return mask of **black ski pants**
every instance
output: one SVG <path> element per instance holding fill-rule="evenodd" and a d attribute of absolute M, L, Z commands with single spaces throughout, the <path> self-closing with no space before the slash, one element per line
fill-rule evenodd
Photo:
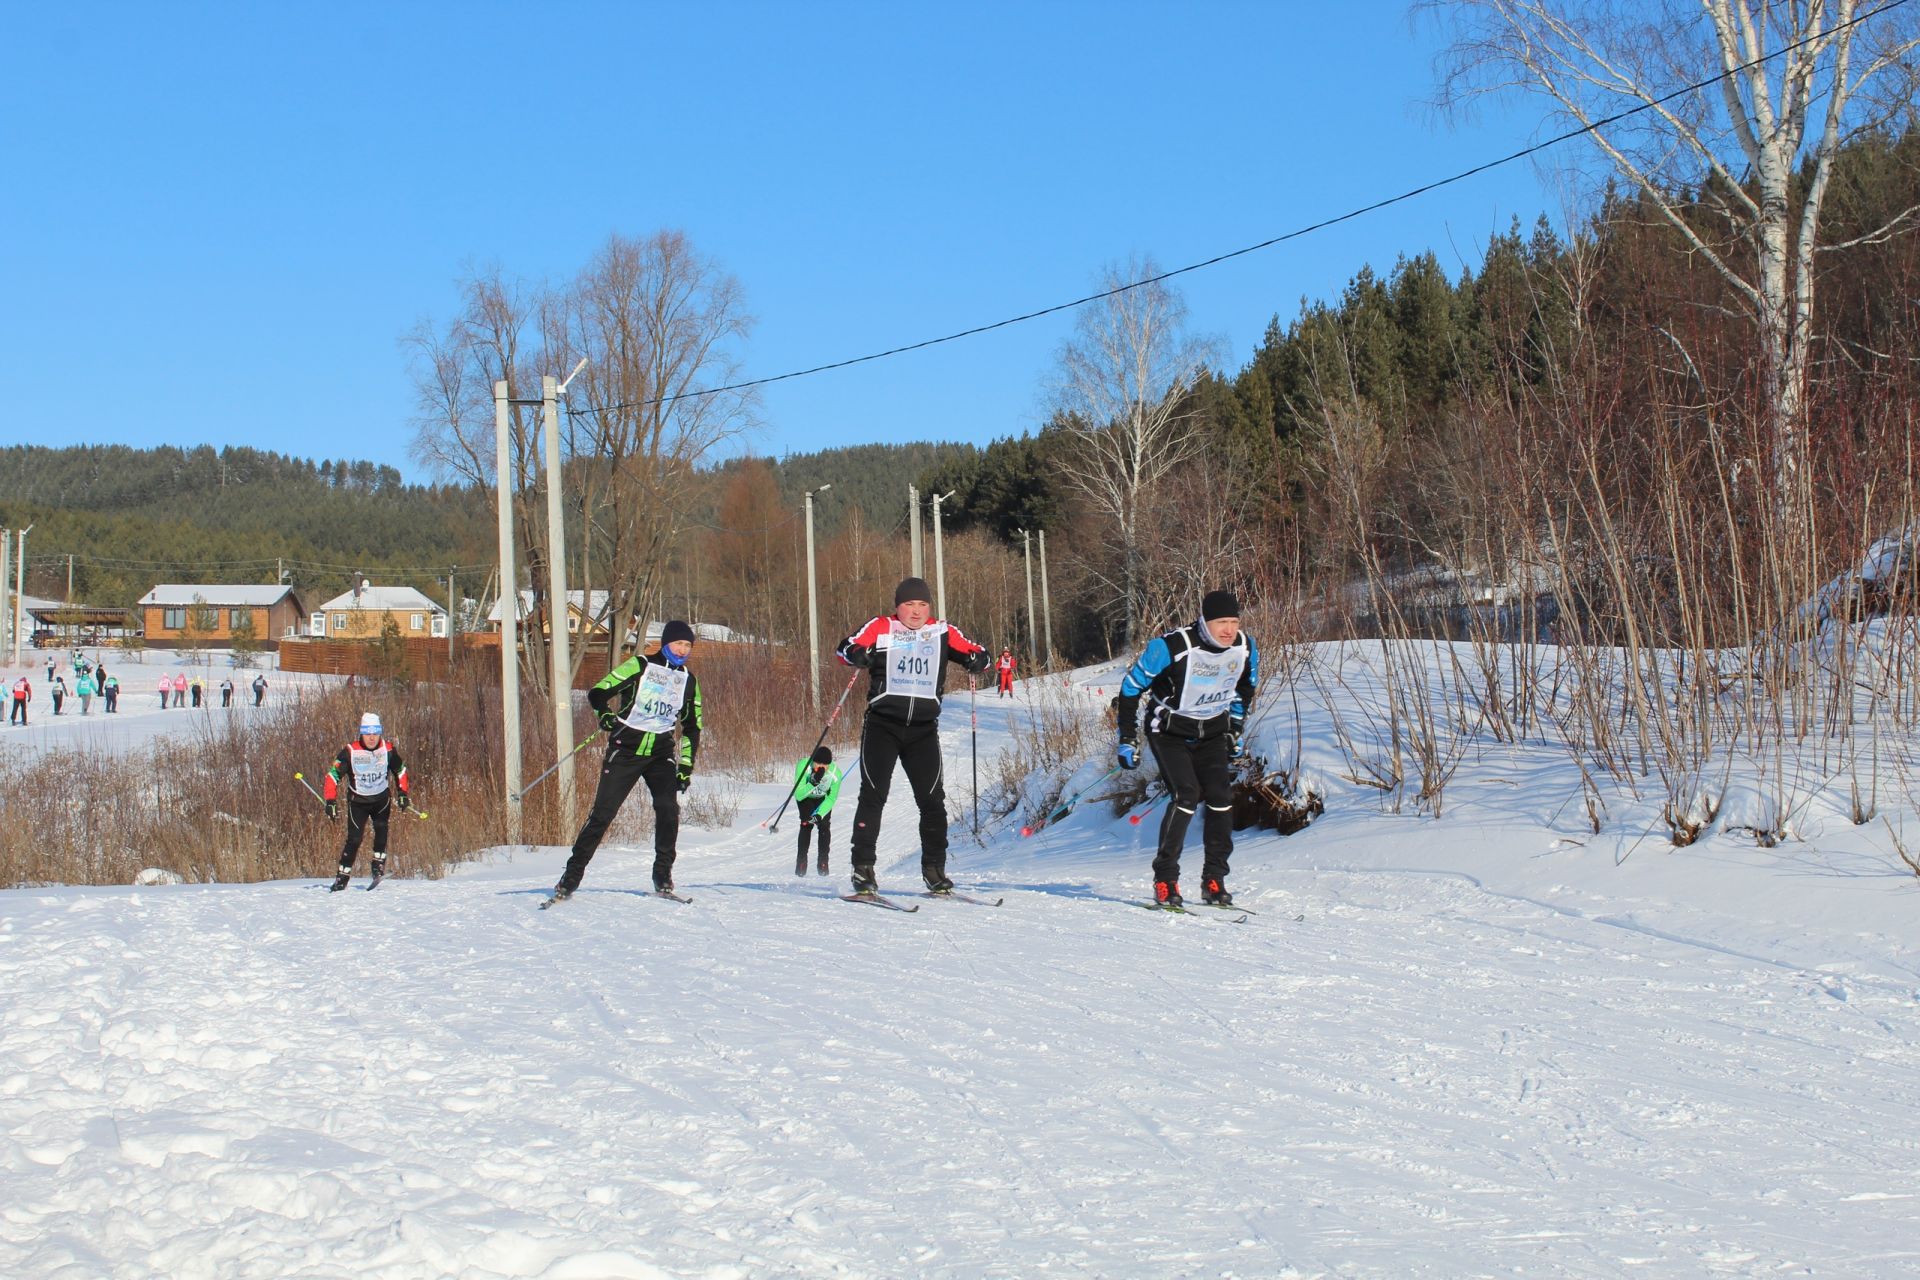
<path fill-rule="evenodd" d="M 386 855 L 392 795 L 390 790 L 377 797 L 362 797 L 351 794 L 347 795 L 345 840 L 340 859 L 341 866 L 350 868 L 354 863 L 369 821 L 373 829 L 373 856 L 378 860 Z"/>
<path fill-rule="evenodd" d="M 943 762 L 937 719 L 907 726 L 869 713 L 863 729 L 860 761 L 861 783 L 851 844 L 853 876 L 864 879 L 873 879 L 881 814 L 887 801 L 896 760 L 904 769 L 918 807 L 922 873 L 930 882 L 944 877 L 948 842 L 948 822 L 943 781 Z"/>
<path fill-rule="evenodd" d="M 818 856 L 818 872 L 825 875 L 828 869 L 831 832 L 831 814 L 818 815 L 818 801 L 806 801 L 799 804 L 800 819 L 796 863 L 796 874 L 805 874 L 810 841 L 815 827 L 819 833 Z"/>
<path fill-rule="evenodd" d="M 17 723 L 24 726 L 28 724 L 28 705 L 27 700 L 15 697 L 12 701 L 12 710 L 10 714 L 9 724 Z"/>
<path fill-rule="evenodd" d="M 635 753 L 631 742 L 612 741 L 608 744 L 591 811 L 572 847 L 560 884 L 571 890 L 577 889 L 602 839 L 634 786 L 644 777 L 652 797 L 655 813 L 653 878 L 657 882 L 669 882 L 676 857 L 677 832 L 679 824 L 677 738 L 669 735 L 657 736 L 654 751 L 643 756 Z"/>
<path fill-rule="evenodd" d="M 1203 880 L 1226 879 L 1232 848 L 1232 815 L 1231 736 L 1225 733 L 1198 739 L 1148 733 L 1148 741 L 1170 795 L 1163 815 L 1153 873 L 1156 880 L 1178 881 L 1182 848 L 1194 813 L 1204 801 L 1206 809 L 1203 825 Z"/>

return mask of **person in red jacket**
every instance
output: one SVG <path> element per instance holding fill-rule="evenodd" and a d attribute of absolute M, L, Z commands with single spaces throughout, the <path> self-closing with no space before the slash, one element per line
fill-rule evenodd
<path fill-rule="evenodd" d="M 337 819 L 342 782 L 346 782 L 348 815 L 345 842 L 331 891 L 345 890 L 369 819 L 374 827 L 370 888 L 378 886 L 385 874 L 389 815 L 394 804 L 404 811 L 410 806 L 408 771 L 391 741 L 385 738 L 381 719 L 376 713 L 363 713 L 357 738 L 340 749 L 323 782 L 322 794 L 328 819 Z"/>
<path fill-rule="evenodd" d="M 931 590 L 923 579 L 911 576 L 898 584 L 893 615 L 874 618 L 840 643 L 835 652 L 846 665 L 867 670 L 869 676 L 867 714 L 862 732 L 860 765 L 861 783 L 850 847 L 854 893 L 876 894 L 876 848 L 881 818 L 896 761 L 904 768 L 918 807 L 922 875 L 932 893 L 952 893 L 953 884 L 946 874 L 948 827 L 938 726 L 946 664 L 953 663 L 976 675 L 991 666 L 992 655 L 949 622 L 932 619 Z"/>
<path fill-rule="evenodd" d="M 24 727 L 28 722 L 28 705 L 32 696 L 30 683 L 27 677 L 23 675 L 17 679 L 12 687 L 11 696 L 12 706 L 9 724 L 17 723 Z"/>
<path fill-rule="evenodd" d="M 1013 689 L 1014 674 L 1016 663 L 1009 647 L 1003 649 L 995 664 L 998 682 L 998 692 L 1000 696 L 1011 696 Z"/>

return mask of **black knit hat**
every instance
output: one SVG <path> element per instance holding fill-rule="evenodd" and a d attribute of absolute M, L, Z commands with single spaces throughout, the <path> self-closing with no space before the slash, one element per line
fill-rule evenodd
<path fill-rule="evenodd" d="M 687 622 L 680 620 L 670 620 L 664 624 L 661 635 L 660 644 L 663 649 L 670 643 L 681 640 L 692 642 L 696 640 L 695 632 Z"/>
<path fill-rule="evenodd" d="M 1203 599 L 1201 610 L 1202 620 L 1209 621 L 1229 617 L 1240 617 L 1241 613 L 1239 601 L 1234 593 L 1226 590 L 1216 590 L 1207 593 Z"/>
<path fill-rule="evenodd" d="M 931 603 L 934 596 L 929 585 L 924 579 L 917 577 L 909 577 L 901 581 L 896 589 L 894 603 L 896 607 L 904 602 L 915 600 Z"/>
<path fill-rule="evenodd" d="M 817 765 L 825 765 L 833 762 L 833 754 L 830 748 L 823 745 L 813 751 L 810 763 Z"/>

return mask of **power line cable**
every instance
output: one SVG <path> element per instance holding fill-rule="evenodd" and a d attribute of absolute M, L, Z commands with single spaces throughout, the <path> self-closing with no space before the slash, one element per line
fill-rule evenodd
<path fill-rule="evenodd" d="M 798 370 L 698 390 L 575 410 L 580 413 L 608 413 L 631 408 L 642 408 L 754 388 L 872 362 L 968 338 L 1067 311 L 1235 259 L 1329 228 L 1463 181 L 1652 110 L 1778 58 L 1797 49 L 1829 39 L 1846 30 L 1908 4 L 1911 0 L 1892 1 L 1815 36 L 1810 36 L 1654 99 L 1502 156 L 1383 199 L 1234 250 L 1075 299 L 940 336 Z"/>

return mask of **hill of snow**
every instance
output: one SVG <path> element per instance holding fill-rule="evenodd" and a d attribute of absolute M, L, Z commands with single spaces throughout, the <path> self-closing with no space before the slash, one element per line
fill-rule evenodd
<path fill-rule="evenodd" d="M 1156 916 L 1132 905 L 1146 896 L 1152 833 L 1091 804 L 1034 838 L 955 831 L 955 878 L 1007 902 L 999 909 L 910 898 L 917 861 L 908 788 L 897 782 L 882 842 L 882 886 L 922 907 L 909 916 L 841 902 L 853 788 L 837 814 L 834 877 L 794 879 L 791 816 L 776 836 L 751 825 L 778 804 L 778 787 L 753 787 L 735 831 L 682 831 L 681 905 L 644 895 L 650 849 L 604 847 L 572 903 L 537 911 L 565 850 L 501 849 L 443 881 L 391 880 L 376 893 L 326 893 L 312 883 L 0 891 L 0 1274 L 39 1277 L 1272 1276 L 1893 1276 L 1920 1273 L 1920 976 L 1913 931 L 1920 885 L 1866 829 L 1835 823 L 1772 851 L 1726 836 L 1674 851 L 1628 824 L 1592 837 L 1557 813 L 1573 786 L 1550 759 L 1520 753 L 1465 762 L 1440 821 L 1391 814 L 1356 787 L 1299 836 L 1241 833 L 1232 884 L 1254 918 Z M 948 781 L 964 800 L 969 744 L 964 700 L 949 700 Z M 1026 705 L 981 700 L 981 752 L 999 752 Z M 1102 704 L 1110 670 L 1075 675 L 1071 695 Z M 1272 749 L 1293 732 L 1278 709 L 1262 726 Z"/>

